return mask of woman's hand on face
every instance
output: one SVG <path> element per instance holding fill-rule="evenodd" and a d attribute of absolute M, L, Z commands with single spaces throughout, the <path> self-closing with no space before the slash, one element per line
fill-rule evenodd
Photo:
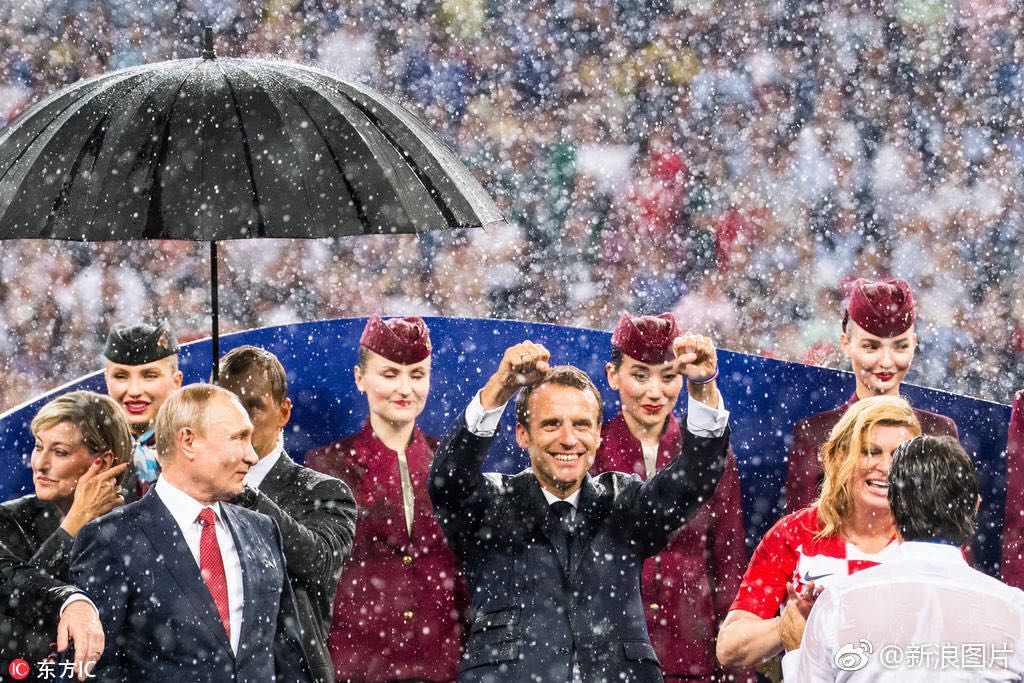
<path fill-rule="evenodd" d="M 105 469 L 102 459 L 97 458 L 79 479 L 76 486 L 72 505 L 60 526 L 72 537 L 76 536 L 82 526 L 125 502 L 117 482 L 131 463 L 124 463 Z"/>

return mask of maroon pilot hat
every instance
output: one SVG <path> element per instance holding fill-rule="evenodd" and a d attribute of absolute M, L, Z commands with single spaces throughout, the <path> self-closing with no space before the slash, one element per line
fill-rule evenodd
<path fill-rule="evenodd" d="M 380 316 L 374 315 L 367 322 L 360 339 L 361 345 L 393 362 L 405 365 L 417 363 L 430 356 L 432 350 L 428 329 L 424 321 L 418 317 L 405 317 L 383 320 Z"/>
<path fill-rule="evenodd" d="M 663 313 L 657 316 L 649 316 L 631 317 L 628 313 L 624 313 L 614 329 L 611 341 L 613 348 L 630 357 L 647 364 L 656 365 L 671 361 L 674 357 L 672 346 L 673 340 L 681 334 L 675 316 L 670 313 Z"/>
<path fill-rule="evenodd" d="M 903 279 L 890 279 L 874 282 L 859 277 L 852 285 L 848 303 L 842 326 L 845 333 L 849 319 L 869 333 L 884 338 L 895 337 L 907 331 L 913 324 L 916 318 L 916 310 L 914 298 L 909 284 Z"/>

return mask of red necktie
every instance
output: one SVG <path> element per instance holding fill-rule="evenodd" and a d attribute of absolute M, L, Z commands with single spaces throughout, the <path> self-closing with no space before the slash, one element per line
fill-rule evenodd
<path fill-rule="evenodd" d="M 226 632 L 230 639 L 230 611 L 228 601 L 228 593 L 225 570 L 215 528 L 216 517 L 212 508 L 206 507 L 201 511 L 197 520 L 202 527 L 200 543 L 200 568 L 202 577 L 213 599 Z"/>

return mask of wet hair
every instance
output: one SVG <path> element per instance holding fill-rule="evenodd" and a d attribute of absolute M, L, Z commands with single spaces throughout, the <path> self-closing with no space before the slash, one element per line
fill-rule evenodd
<path fill-rule="evenodd" d="M 173 458 L 178 433 L 184 428 L 189 428 L 203 435 L 208 427 L 207 409 L 214 396 L 221 395 L 236 403 L 238 399 L 233 393 L 223 388 L 208 383 L 197 383 L 176 390 L 161 405 L 154 422 L 158 460 L 163 461 Z M 239 409 L 244 411 L 239 403 Z"/>
<path fill-rule="evenodd" d="M 602 424 L 603 407 L 600 392 L 586 373 L 575 366 L 566 365 L 552 367 L 540 381 L 535 384 L 525 387 L 520 391 L 516 399 L 515 406 L 516 422 L 529 430 L 529 399 L 537 388 L 545 384 L 553 384 L 570 387 L 586 392 L 589 391 L 595 398 L 598 406 L 597 419 L 596 425 Z"/>
<path fill-rule="evenodd" d="M 132 439 L 130 429 L 123 411 L 116 401 L 108 396 L 89 391 L 75 391 L 60 396 L 44 405 L 36 414 L 29 426 L 34 437 L 41 431 L 65 422 L 72 424 L 78 429 L 85 445 L 93 455 L 99 455 L 108 451 L 112 453 L 112 467 L 132 460 Z"/>
<path fill-rule="evenodd" d="M 622 365 L 624 361 L 624 355 L 622 351 L 614 347 L 611 347 L 610 362 L 613 366 L 614 370 L 616 371 L 620 370 Z"/>
<path fill-rule="evenodd" d="M 824 538 L 839 533 L 852 514 L 854 504 L 852 491 L 854 479 L 862 453 L 866 450 L 868 435 L 875 426 L 886 426 L 905 427 L 914 435 L 922 434 L 918 419 L 907 401 L 897 396 L 874 396 L 859 400 L 850 407 L 833 428 L 827 440 L 820 450 L 820 461 L 825 474 L 821 495 L 818 500 L 818 515 L 822 528 L 815 537 Z"/>
<path fill-rule="evenodd" d="M 894 453 L 888 476 L 890 507 L 897 526 L 904 541 L 946 541 L 962 546 L 973 538 L 976 527 L 976 510 L 979 491 L 978 475 L 970 458 L 958 442 L 949 437 L 918 436 L 900 445 Z"/>
<path fill-rule="evenodd" d="M 261 348 L 250 345 L 243 345 L 232 350 L 221 358 L 219 365 L 219 375 L 221 382 L 230 377 L 241 377 L 254 370 L 259 372 L 270 384 L 271 396 L 275 403 L 281 405 L 288 397 L 287 376 L 283 366 L 274 354 Z"/>

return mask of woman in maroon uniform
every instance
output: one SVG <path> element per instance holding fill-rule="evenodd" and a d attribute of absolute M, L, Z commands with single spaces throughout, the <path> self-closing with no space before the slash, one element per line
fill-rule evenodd
<path fill-rule="evenodd" d="M 436 440 L 424 434 L 415 423 L 424 408 L 430 385 L 431 347 L 428 330 L 422 319 L 414 317 L 383 320 L 376 315 L 368 321 L 361 337 L 354 381 L 369 403 L 369 417 L 361 431 L 307 455 L 306 466 L 347 481 L 355 493 L 358 512 L 354 548 L 339 583 L 329 641 L 338 681 L 382 682 L 387 681 L 451 681 L 457 676 L 460 653 L 460 629 L 466 601 L 463 580 L 434 516 L 427 492 L 427 478 Z"/>
<path fill-rule="evenodd" d="M 812 416 L 798 422 L 794 428 L 785 486 L 786 512 L 793 512 L 812 504 L 818 495 L 823 475 L 817 452 L 833 427 L 852 404 L 860 399 L 877 395 L 899 396 L 901 383 L 912 363 L 918 345 L 915 330 L 916 308 L 910 285 L 902 280 L 892 279 L 876 282 L 858 278 L 853 284 L 843 322 L 840 343 L 843 352 L 850 361 L 855 380 L 855 392 L 847 402 L 833 409 Z M 949 417 L 914 408 L 915 413 L 925 435 L 958 437 L 956 425 Z"/>
<path fill-rule="evenodd" d="M 730 450 L 723 476 L 712 498 L 700 510 L 693 520 L 677 531 L 666 549 L 644 563 L 642 588 L 649 633 L 667 681 L 697 681 L 730 680 L 723 676 L 731 673 L 736 681 L 747 680 L 748 672 L 721 670 L 715 658 L 715 636 L 736 593 L 746 561 L 741 494 L 736 459 Z M 664 466 L 680 450 L 683 433 L 674 411 L 684 379 L 672 369 L 672 341 L 681 333 L 672 314 L 634 318 L 624 314 L 612 334 L 612 359 L 605 367 L 610 388 L 619 392 L 621 411 L 603 426 L 599 448 L 591 472 L 618 471 L 635 473 L 645 480 Z"/>

